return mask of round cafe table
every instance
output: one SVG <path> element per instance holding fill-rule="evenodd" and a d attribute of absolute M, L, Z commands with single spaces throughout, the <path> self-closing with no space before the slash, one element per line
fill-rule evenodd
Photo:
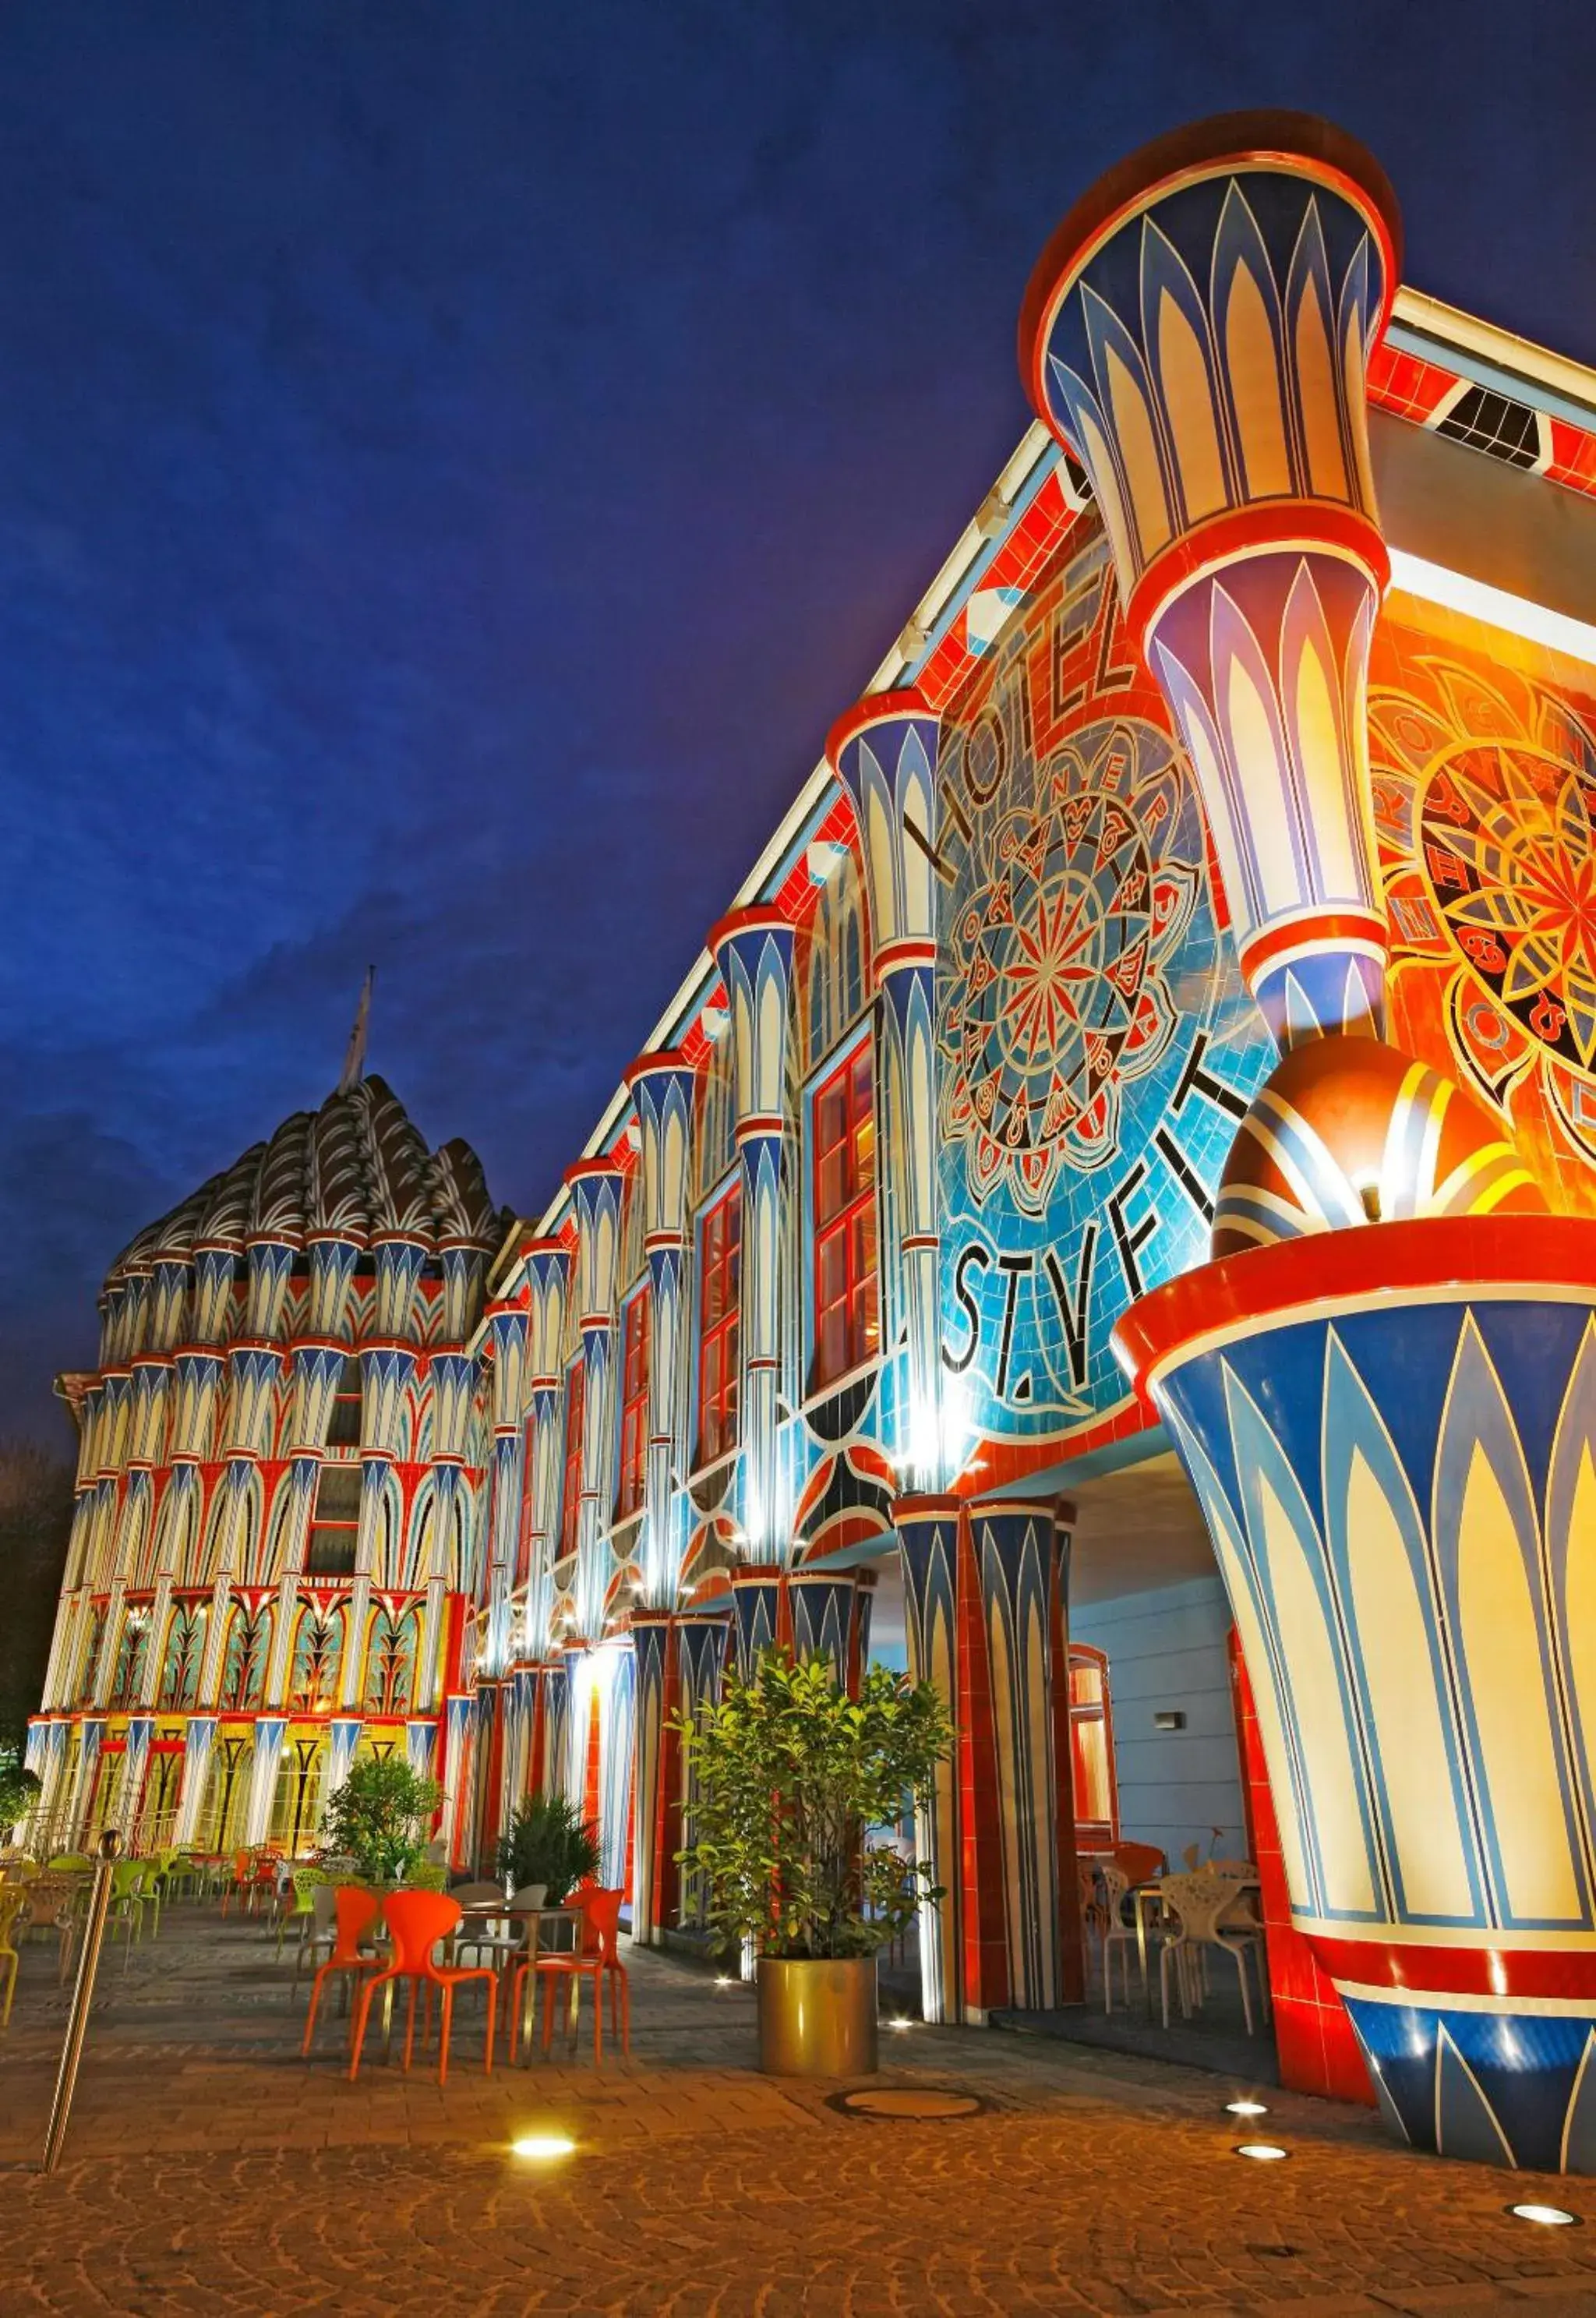
<path fill-rule="evenodd" d="M 552 1927 L 570 1927 L 573 1948 L 578 1942 L 583 1910 L 579 1901 L 567 1901 L 557 1906 L 539 1909 L 518 1908 L 492 1901 L 475 1902 L 462 1909 L 462 1922 L 453 1937 L 457 1943 L 468 1926 L 507 1921 L 524 1926 L 525 1935 L 522 1949 L 507 1956 L 499 1971 L 500 1989 L 523 1962 L 528 1965 L 523 1983 L 520 2032 L 521 2066 L 529 2066 L 532 2049 L 536 1978 L 535 1961 L 540 1949 L 542 1926 L 546 1918 Z M 573 1979 L 570 2036 L 574 2042 L 579 1998 L 579 1974 Z"/>

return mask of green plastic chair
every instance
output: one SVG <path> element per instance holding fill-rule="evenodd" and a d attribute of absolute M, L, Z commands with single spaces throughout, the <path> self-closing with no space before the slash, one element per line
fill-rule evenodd
<path fill-rule="evenodd" d="M 275 1959 L 281 1961 L 284 1937 L 291 1925 L 296 1926 L 299 1945 L 303 1945 L 314 1919 L 313 1892 L 317 1885 L 325 1880 L 321 1870 L 314 1867 L 294 1868 L 291 1875 L 291 1891 L 288 1904 L 279 1910 L 276 1929 Z"/>
<path fill-rule="evenodd" d="M 86 1855 L 68 1852 L 58 1855 L 50 1858 L 46 1864 L 47 1873 L 68 1873 L 92 1869 L 94 1864 Z"/>

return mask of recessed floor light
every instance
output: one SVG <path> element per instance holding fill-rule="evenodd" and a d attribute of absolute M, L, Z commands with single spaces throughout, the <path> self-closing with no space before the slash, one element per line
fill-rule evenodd
<path fill-rule="evenodd" d="M 1578 2225 L 1579 2217 L 1568 2211 L 1550 2205 L 1530 2202 L 1510 2205 L 1505 2210 L 1511 2215 L 1521 2220 L 1543 2225 L 1556 2226 Z"/>
<path fill-rule="evenodd" d="M 1225 2103 L 1226 2113 L 1246 2117 L 1260 2116 L 1269 2113 L 1267 2105 L 1256 2100 L 1240 2098 Z"/>
<path fill-rule="evenodd" d="M 512 2144 L 512 2152 L 520 2158 L 536 2161 L 551 2161 L 573 2153 L 577 2145 L 569 2137 L 555 2134 L 539 2134 L 519 2137 Z"/>
<path fill-rule="evenodd" d="M 731 1988 L 735 1983 L 730 1976 L 717 1976 L 714 1981 L 714 1985 L 717 1990 L 724 1990 Z"/>
<path fill-rule="evenodd" d="M 913 2024 L 910 2017 L 892 2017 L 886 2024 L 893 2029 L 901 2031 L 910 2029 Z"/>
<path fill-rule="evenodd" d="M 1264 2143 L 1249 2143 L 1235 2146 L 1233 2153 L 1253 2161 L 1268 2162 L 1285 2161 L 1290 2152 L 1279 2145 Z"/>

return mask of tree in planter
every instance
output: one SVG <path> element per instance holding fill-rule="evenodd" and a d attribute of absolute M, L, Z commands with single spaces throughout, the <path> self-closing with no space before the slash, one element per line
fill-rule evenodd
<path fill-rule="evenodd" d="M 40 1782 L 32 1772 L 24 1767 L 14 1747 L 0 1742 L 0 1838 L 6 1837 L 32 1810 L 40 1791 Z"/>
<path fill-rule="evenodd" d="M 710 1925 L 729 1948 L 750 1940 L 768 1958 L 820 1960 L 870 1955 L 907 1929 L 921 1903 L 943 1898 L 928 1864 L 904 1858 L 892 1845 L 871 1837 L 900 1819 L 910 1797 L 920 1798 L 952 1743 L 952 1729 L 941 1700 L 929 1684 L 914 1685 L 879 1665 L 867 1668 L 856 1699 L 836 1683 L 825 1659 L 794 1662 L 785 1650 L 766 1649 L 748 1681 L 729 1671 L 719 1701 L 673 1721 L 695 1774 L 695 1842 L 677 1856 L 706 1878 Z"/>
<path fill-rule="evenodd" d="M 381 1886 L 404 1883 L 426 1860 L 431 1824 L 443 1801 L 443 1790 L 436 1783 L 418 1776 L 403 1758 L 372 1756 L 355 1764 L 327 1807 L 322 1828 L 324 1849 L 332 1855 L 350 1858 L 361 1881 Z"/>
<path fill-rule="evenodd" d="M 560 1906 L 574 1888 L 597 1871 L 601 1855 L 596 1829 L 565 1797 L 543 1792 L 526 1799 L 516 1810 L 497 1850 L 498 1871 L 515 1889 L 543 1884 L 546 1905 Z"/>

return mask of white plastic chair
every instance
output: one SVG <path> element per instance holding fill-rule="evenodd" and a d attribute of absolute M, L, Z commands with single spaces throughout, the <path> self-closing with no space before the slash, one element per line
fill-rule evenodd
<path fill-rule="evenodd" d="M 1200 2001 L 1203 1965 L 1209 1952 L 1224 1952 L 1235 1962 L 1247 2033 L 1252 2035 L 1254 2027 L 1247 1961 L 1251 1955 L 1258 1970 L 1264 2019 L 1270 2017 L 1267 1978 L 1263 1964 L 1262 1927 L 1248 1912 L 1238 1919 L 1234 1912 L 1242 1902 L 1242 1881 L 1235 1876 L 1206 1873 L 1165 1876 L 1158 1886 L 1164 1903 L 1175 1918 L 1175 1929 L 1167 1935 L 1159 1958 L 1162 2026 L 1168 2030 L 1170 1963 L 1174 1963 L 1183 2016 L 1188 2016 L 1193 2001 Z"/>

